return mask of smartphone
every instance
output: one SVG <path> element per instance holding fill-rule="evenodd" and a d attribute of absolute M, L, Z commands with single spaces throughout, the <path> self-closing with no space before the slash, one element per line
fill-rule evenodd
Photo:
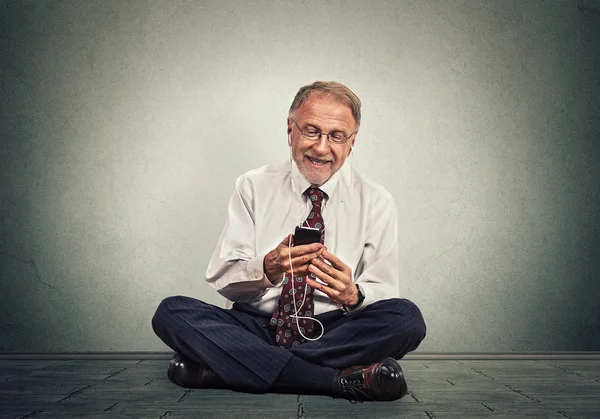
<path fill-rule="evenodd" d="M 318 228 L 304 227 L 298 226 L 295 228 L 294 239 L 294 246 L 316 243 L 320 243 L 321 239 L 321 232 Z M 328 284 L 315 277 L 315 281 L 327 286 Z M 328 263 L 327 261 L 324 262 Z"/>
<path fill-rule="evenodd" d="M 320 243 L 321 239 L 321 232 L 318 228 L 304 227 L 298 226 L 295 228 L 294 239 L 294 246 L 310 244 L 315 243 Z"/>

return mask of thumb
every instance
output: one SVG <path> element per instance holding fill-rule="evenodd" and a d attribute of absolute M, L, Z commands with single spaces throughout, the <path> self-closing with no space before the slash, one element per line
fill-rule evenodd
<path fill-rule="evenodd" d="M 290 239 L 292 235 L 293 234 L 289 234 L 281 241 L 280 245 L 285 245 L 283 246 L 289 247 L 290 243 Z"/>

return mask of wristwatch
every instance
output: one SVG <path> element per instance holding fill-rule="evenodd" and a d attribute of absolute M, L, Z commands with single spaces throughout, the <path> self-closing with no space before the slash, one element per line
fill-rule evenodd
<path fill-rule="evenodd" d="M 358 300 L 356 304 L 352 305 L 343 305 L 341 306 L 342 310 L 346 312 L 347 313 L 361 306 L 365 298 L 365 297 L 361 289 L 357 283 L 356 286 L 358 293 Z"/>

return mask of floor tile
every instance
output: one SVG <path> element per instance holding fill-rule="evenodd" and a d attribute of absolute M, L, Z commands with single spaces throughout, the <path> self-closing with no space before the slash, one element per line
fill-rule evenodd
<path fill-rule="evenodd" d="M 329 397 L 274 394 L 256 395 L 223 390 L 185 390 L 174 385 L 166 378 L 167 360 L 130 360 L 92 360 L 32 361 L 0 361 L 0 419 L 19 418 L 36 411 L 32 418 L 169 418 L 299 418 L 324 418 L 341 417 L 345 419 L 364 417 L 391 418 L 462 418 L 568 418 L 575 419 L 600 418 L 600 361 L 496 360 L 409 360 L 400 362 L 408 382 L 409 394 L 396 402 L 353 403 Z"/>

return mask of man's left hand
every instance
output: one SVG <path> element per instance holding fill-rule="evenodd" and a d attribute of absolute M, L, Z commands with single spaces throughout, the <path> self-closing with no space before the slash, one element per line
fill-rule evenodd
<path fill-rule="evenodd" d="M 312 273 L 320 280 L 328 285 L 317 282 L 309 276 L 306 283 L 311 287 L 324 293 L 330 298 L 333 303 L 352 306 L 357 304 L 359 295 L 356 286 L 353 282 L 351 268 L 345 264 L 338 258 L 327 250 L 320 257 L 313 259 L 307 270 Z M 330 264 L 326 263 L 326 259 Z"/>

